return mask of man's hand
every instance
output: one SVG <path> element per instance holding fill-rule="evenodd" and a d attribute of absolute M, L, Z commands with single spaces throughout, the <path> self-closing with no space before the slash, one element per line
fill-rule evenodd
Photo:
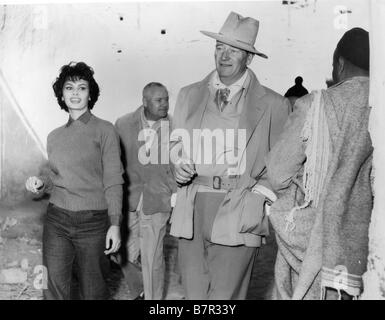
<path fill-rule="evenodd" d="M 27 190 L 35 194 L 37 194 L 42 190 L 44 186 L 44 182 L 42 180 L 35 176 L 33 176 L 28 178 L 25 184 Z"/>
<path fill-rule="evenodd" d="M 120 227 L 118 226 L 112 225 L 108 230 L 106 237 L 106 249 L 104 252 L 106 255 L 117 252 L 119 249 L 121 244 Z"/>
<path fill-rule="evenodd" d="M 195 169 L 195 165 L 191 163 L 183 163 L 179 164 L 174 164 L 176 182 L 181 185 L 183 185 L 187 183 L 192 180 L 196 173 Z"/>

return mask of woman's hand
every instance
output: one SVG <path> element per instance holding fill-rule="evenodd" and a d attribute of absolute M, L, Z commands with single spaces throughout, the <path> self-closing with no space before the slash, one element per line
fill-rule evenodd
<path fill-rule="evenodd" d="M 28 178 L 25 184 L 27 190 L 35 194 L 38 194 L 44 187 L 44 183 L 42 180 L 35 176 L 33 176 Z"/>
<path fill-rule="evenodd" d="M 108 230 L 106 237 L 106 249 L 104 252 L 106 255 L 117 252 L 119 250 L 121 243 L 120 227 L 118 226 L 112 225 Z"/>

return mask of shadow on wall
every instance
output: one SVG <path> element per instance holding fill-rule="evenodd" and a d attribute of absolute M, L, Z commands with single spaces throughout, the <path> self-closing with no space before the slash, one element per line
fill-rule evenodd
<path fill-rule="evenodd" d="M 0 204 L 13 205 L 28 198 L 32 198 L 25 188 L 25 181 L 30 176 L 39 174 L 43 168 L 47 166 L 47 161 L 41 146 L 33 135 L 33 131 L 24 117 L 23 119 L 17 104 L 7 92 L 3 85 L 0 85 Z"/>

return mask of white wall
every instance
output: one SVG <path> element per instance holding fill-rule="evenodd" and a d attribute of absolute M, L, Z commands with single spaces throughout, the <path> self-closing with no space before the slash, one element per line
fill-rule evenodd
<path fill-rule="evenodd" d="M 332 54 L 336 44 L 348 27 L 360 26 L 369 29 L 369 6 L 367 1 L 359 0 L 307 0 L 307 6 L 301 7 L 306 1 L 302 0 L 290 8 L 279 1 L 224 2 L 161 2 L 77 4 L 25 5 L 7 5 L 0 8 L 0 66 L 12 91 L 44 145 L 49 132 L 66 121 L 67 115 L 60 110 L 55 100 L 51 86 L 61 66 L 71 61 L 84 61 L 94 68 L 96 78 L 101 88 L 101 96 L 94 110 L 95 114 L 112 122 L 125 113 L 133 110 L 140 105 L 142 86 L 151 81 L 160 81 L 169 88 L 172 109 L 178 90 L 183 86 L 201 79 L 214 67 L 214 40 L 201 34 L 198 30 L 219 31 L 229 12 L 234 11 L 260 20 L 260 32 L 255 46 L 269 56 L 268 60 L 256 57 L 251 65 L 262 83 L 283 94 L 292 85 L 297 74 L 303 76 L 305 86 L 310 89 L 325 87 L 325 79 L 331 76 Z M 340 15 L 338 6 L 345 6 L 353 13 Z M 165 29 L 167 34 L 161 35 L 161 29 Z M 344 29 L 344 16 L 348 19 Z"/>
<path fill-rule="evenodd" d="M 385 130 L 384 126 L 385 112 L 385 76 L 384 67 L 385 45 L 385 0 L 373 0 L 371 3 L 371 45 L 370 70 L 371 74 L 370 91 L 370 104 L 372 107 L 369 126 L 370 132 L 374 147 L 373 160 L 373 165 L 375 174 L 374 187 L 375 191 L 374 204 L 369 231 L 369 245 L 368 270 L 364 277 L 364 292 L 362 296 L 363 299 L 385 299 L 385 215 L 384 211 L 385 205 L 385 190 L 384 186 L 385 176 L 385 151 L 384 142 Z"/>

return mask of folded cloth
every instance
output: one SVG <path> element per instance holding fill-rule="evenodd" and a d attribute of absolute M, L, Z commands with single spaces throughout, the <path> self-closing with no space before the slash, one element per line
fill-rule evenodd
<path fill-rule="evenodd" d="M 265 212 L 268 217 L 270 214 L 270 208 L 273 203 L 277 200 L 277 197 L 273 191 L 263 185 L 257 184 L 252 188 L 252 192 L 258 194 L 265 196 L 266 200 L 265 207 Z"/>

